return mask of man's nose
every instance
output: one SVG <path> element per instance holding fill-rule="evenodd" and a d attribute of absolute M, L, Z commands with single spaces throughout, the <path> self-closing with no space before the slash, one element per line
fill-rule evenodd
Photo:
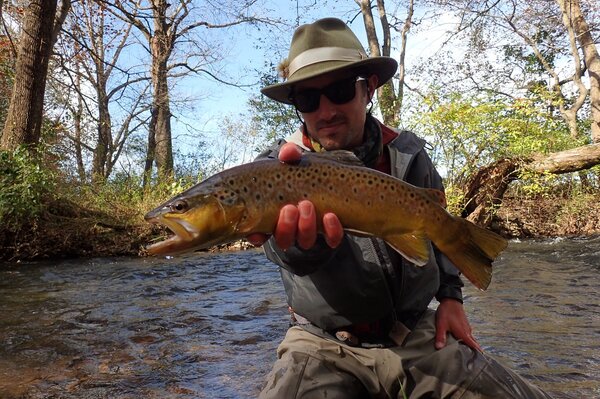
<path fill-rule="evenodd" d="M 319 112 L 319 118 L 324 120 L 330 119 L 337 114 L 337 105 L 330 101 L 325 95 L 321 94 L 320 99 L 319 107 L 317 111 Z"/>

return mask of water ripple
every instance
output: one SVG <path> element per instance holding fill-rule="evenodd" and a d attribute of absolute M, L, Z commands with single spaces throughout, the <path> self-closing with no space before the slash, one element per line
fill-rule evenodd
<path fill-rule="evenodd" d="M 92 397 L 129 398 L 255 398 L 275 358 L 275 350 L 288 327 L 288 313 L 277 267 L 266 260 L 260 250 L 219 254 L 195 254 L 173 259 L 96 259 L 30 264 L 0 269 L 0 398 Z M 495 267 L 493 282 L 489 290 L 481 292 L 468 285 L 465 290 L 465 304 L 476 335 L 485 350 L 559 398 L 600 397 L 600 304 L 596 292 L 600 284 L 600 238 L 584 240 L 555 240 L 512 242 Z"/>

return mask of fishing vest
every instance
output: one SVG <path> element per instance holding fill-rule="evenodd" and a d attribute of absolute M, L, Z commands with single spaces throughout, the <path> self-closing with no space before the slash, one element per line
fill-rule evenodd
<path fill-rule="evenodd" d="M 346 233 L 344 240 L 335 250 L 327 251 L 332 253 L 331 258 L 309 273 L 303 275 L 286 267 L 284 259 L 286 255 L 269 240 L 264 246 L 267 257 L 279 265 L 288 303 L 295 312 L 323 331 L 329 331 L 355 324 L 372 322 L 390 318 L 401 321 L 409 327 L 416 323 L 416 319 L 427 307 L 436 293 L 439 286 L 439 272 L 433 255 L 428 264 L 422 267 L 411 265 L 381 239 L 373 237 L 361 237 Z M 417 154 L 424 150 L 425 142 L 410 131 L 401 131 L 396 138 L 386 145 L 389 150 L 391 175 L 404 181 Z M 285 140 L 278 143 L 278 148 L 286 141 L 292 142 L 306 149 L 301 140 L 301 132 L 298 131 Z M 316 245 L 326 245 L 321 238 Z M 270 156 L 276 156 L 276 148 Z M 310 255 L 307 255 L 307 263 L 310 263 Z"/>

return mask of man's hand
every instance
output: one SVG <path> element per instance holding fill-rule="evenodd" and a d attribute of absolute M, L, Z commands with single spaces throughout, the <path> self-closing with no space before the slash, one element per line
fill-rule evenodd
<path fill-rule="evenodd" d="M 455 299 L 447 298 L 441 300 L 436 312 L 436 325 L 435 348 L 439 350 L 446 346 L 446 339 L 448 333 L 452 334 L 456 339 L 460 340 L 476 351 L 483 352 L 483 350 L 472 335 L 472 329 L 467 319 L 462 303 Z"/>
<path fill-rule="evenodd" d="M 274 235 L 277 244 L 281 249 L 285 250 L 297 242 L 300 247 L 304 249 L 309 249 L 315 244 L 317 237 L 317 224 L 316 211 L 313 203 L 308 200 L 303 200 L 296 205 L 290 204 L 286 205 L 281 208 Z M 323 226 L 325 239 L 328 245 L 333 248 L 337 247 L 341 242 L 343 238 L 343 227 L 337 216 L 332 213 L 326 213 L 323 217 Z M 279 154 L 279 161 L 287 163 L 296 163 L 300 161 L 302 154 L 301 148 L 292 143 L 286 143 L 281 148 Z M 266 234 L 256 233 L 247 236 L 247 240 L 252 244 L 256 246 L 260 246 L 269 238 Z"/>

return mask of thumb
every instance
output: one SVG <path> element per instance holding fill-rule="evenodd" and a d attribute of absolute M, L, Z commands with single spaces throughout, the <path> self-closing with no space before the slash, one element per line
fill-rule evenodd
<path fill-rule="evenodd" d="M 444 348 L 446 346 L 447 338 L 447 330 L 439 326 L 436 330 L 435 339 L 435 343 L 434 345 L 437 350 Z"/>

